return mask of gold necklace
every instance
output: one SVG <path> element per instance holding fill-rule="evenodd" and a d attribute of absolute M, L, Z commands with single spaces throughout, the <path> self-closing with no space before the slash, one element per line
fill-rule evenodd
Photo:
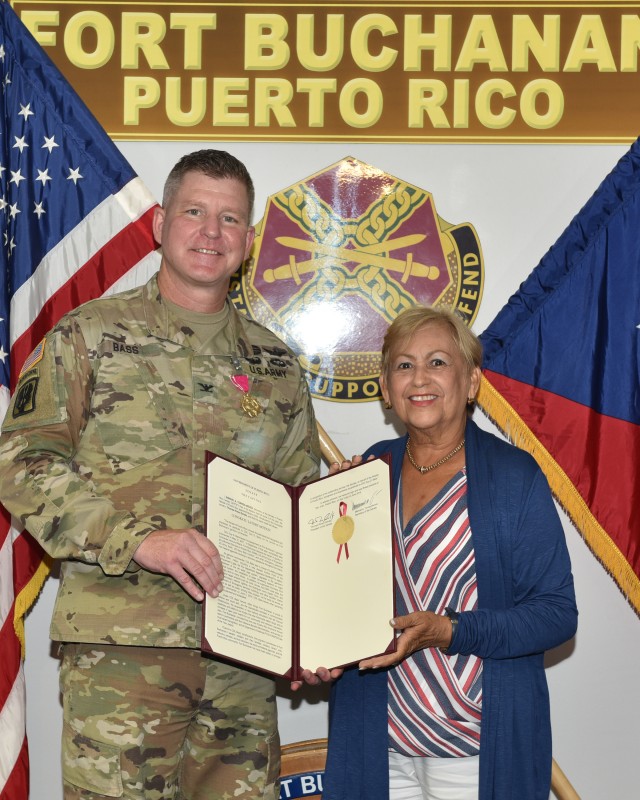
<path fill-rule="evenodd" d="M 448 454 L 433 464 L 427 466 L 423 466 L 416 463 L 411 453 L 410 446 L 410 438 L 407 438 L 406 453 L 411 464 L 422 474 L 424 474 L 433 470 L 445 463 L 461 450 L 465 443 L 465 438 Z"/>

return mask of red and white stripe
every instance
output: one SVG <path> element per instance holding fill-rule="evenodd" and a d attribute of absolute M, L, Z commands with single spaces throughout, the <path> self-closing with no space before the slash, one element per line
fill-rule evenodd
<path fill-rule="evenodd" d="M 12 385 L 24 361 L 47 331 L 51 329 L 62 315 L 86 301 L 113 291 L 116 283 L 121 289 L 123 279 L 130 285 L 143 282 L 158 267 L 158 258 L 151 228 L 153 210 L 157 204 L 140 178 L 135 178 L 118 193 L 110 196 L 85 217 L 57 246 L 46 255 L 30 277 L 15 293 L 12 299 L 10 320 Z M 127 274 L 134 270 L 133 278 Z"/>

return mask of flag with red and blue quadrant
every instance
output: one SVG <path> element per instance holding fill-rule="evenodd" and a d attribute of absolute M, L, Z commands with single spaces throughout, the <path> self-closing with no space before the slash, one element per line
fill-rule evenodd
<path fill-rule="evenodd" d="M 640 521 L 634 510 L 640 491 L 640 139 L 628 151 L 490 325 L 480 336 L 484 347 L 483 381 L 477 402 L 513 442 L 531 451 L 545 470 L 554 494 L 636 611 L 640 614 Z"/>

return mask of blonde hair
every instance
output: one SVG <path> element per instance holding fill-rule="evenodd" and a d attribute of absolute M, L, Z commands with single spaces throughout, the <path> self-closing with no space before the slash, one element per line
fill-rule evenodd
<path fill-rule="evenodd" d="M 437 307 L 416 306 L 401 311 L 390 325 L 384 337 L 382 348 L 382 359 L 381 372 L 386 378 L 390 364 L 392 352 L 420 330 L 429 325 L 436 324 L 448 327 L 452 337 L 470 373 L 475 368 L 481 368 L 482 362 L 482 345 L 479 339 L 466 325 L 460 315 L 448 307 Z"/>

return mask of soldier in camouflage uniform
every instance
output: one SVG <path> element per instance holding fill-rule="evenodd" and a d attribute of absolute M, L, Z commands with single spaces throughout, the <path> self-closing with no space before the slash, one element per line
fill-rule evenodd
<path fill-rule="evenodd" d="M 158 799 L 278 798 L 279 747 L 273 682 L 265 677 L 215 661 L 200 652 L 202 600 L 205 592 L 215 598 L 222 590 L 223 566 L 215 546 L 203 535 L 205 453 L 206 449 L 286 483 L 297 484 L 317 477 L 319 462 L 317 437 L 309 393 L 295 357 L 273 333 L 239 315 L 226 299 L 230 276 L 249 253 L 254 233 L 249 224 L 254 189 L 244 166 L 225 152 L 208 150 L 186 156 L 171 171 L 153 231 L 163 250 L 160 271 L 144 287 L 86 304 L 62 319 L 27 360 L 6 417 L 0 442 L 0 490 L 2 502 L 63 566 L 51 628 L 52 639 L 64 643 L 60 679 L 64 705 L 63 768 L 65 799 L 111 797 Z"/>

